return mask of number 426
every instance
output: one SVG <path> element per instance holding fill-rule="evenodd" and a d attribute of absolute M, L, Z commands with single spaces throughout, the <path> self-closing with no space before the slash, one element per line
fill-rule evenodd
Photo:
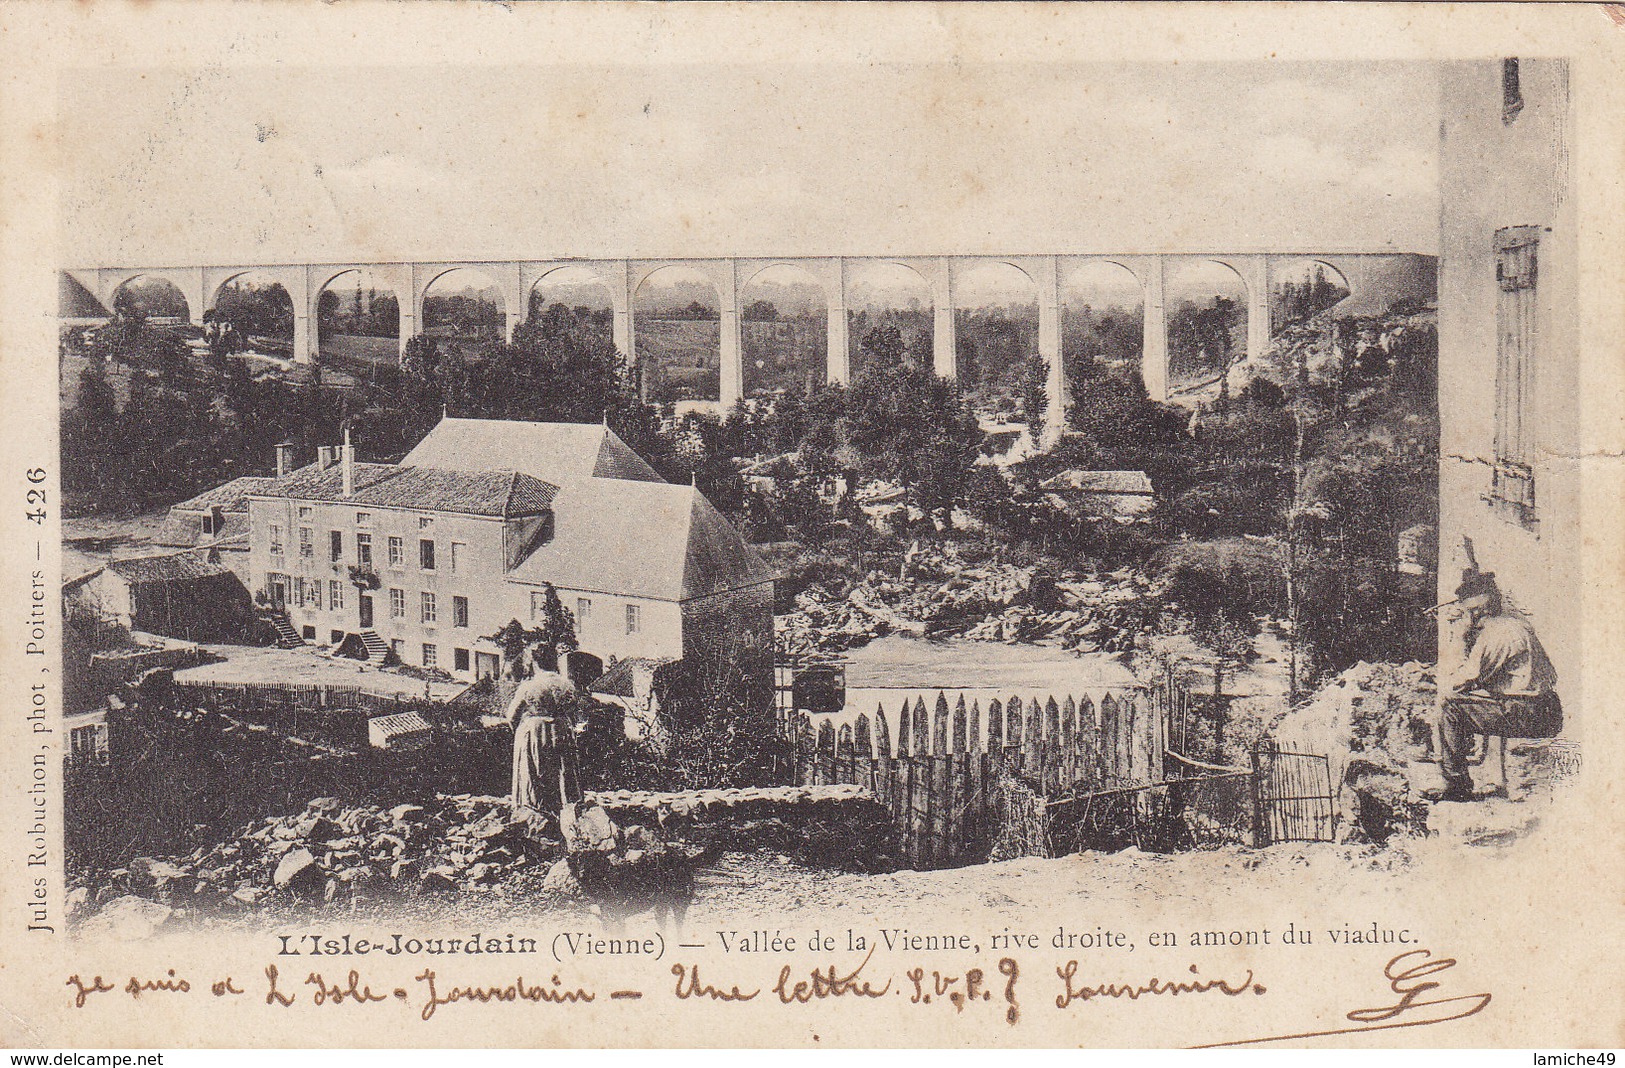
<path fill-rule="evenodd" d="M 42 507 L 46 502 L 46 491 L 41 488 L 37 488 L 39 483 L 44 482 L 47 476 L 44 469 L 36 467 L 28 470 L 25 474 L 26 480 L 36 486 L 29 489 L 26 494 L 26 503 L 34 507 L 25 513 L 26 518 L 42 526 L 46 513 Z"/>

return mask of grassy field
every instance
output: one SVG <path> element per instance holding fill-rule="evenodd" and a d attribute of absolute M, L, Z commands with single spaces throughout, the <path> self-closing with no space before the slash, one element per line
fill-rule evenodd
<path fill-rule="evenodd" d="M 335 357 L 342 360 L 352 360 L 393 365 L 399 360 L 399 341 L 395 338 L 352 335 L 331 335 L 321 341 L 320 350 L 323 358 Z"/>
<path fill-rule="evenodd" d="M 636 345 L 638 356 L 645 369 L 649 400 L 663 402 L 681 399 L 718 399 L 720 383 L 720 323 L 712 321 L 665 320 L 639 319 L 636 324 Z"/>
<path fill-rule="evenodd" d="M 747 321 L 742 324 L 744 367 L 744 391 L 748 394 L 763 392 L 813 379 L 822 383 L 827 370 L 827 320 L 823 318 L 803 318 L 767 322 Z"/>

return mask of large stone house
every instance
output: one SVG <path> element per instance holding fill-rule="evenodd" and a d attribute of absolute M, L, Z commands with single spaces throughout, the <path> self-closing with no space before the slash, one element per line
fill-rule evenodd
<path fill-rule="evenodd" d="M 668 484 L 606 426 L 446 418 L 396 465 L 358 462 L 350 445 L 321 450 L 317 461 L 247 491 L 251 588 L 283 611 L 304 639 L 334 645 L 355 635 L 373 656 L 391 648 L 402 662 L 470 679 L 499 673 L 502 653 L 488 637 L 513 618 L 528 625 L 541 619 L 550 585 L 574 617 L 580 649 L 601 659 L 681 660 L 697 672 L 725 670 L 730 662 L 749 663 L 771 683 L 773 574 L 720 513 L 694 487 Z"/>
<path fill-rule="evenodd" d="M 1576 194 L 1569 164 L 1573 122 L 1565 59 L 1524 59 L 1451 62 L 1442 71 L 1441 203 L 1439 300 L 1440 520 L 1438 536 L 1440 601 L 1450 600 L 1465 564 L 1464 539 L 1471 542 L 1478 566 L 1494 572 L 1510 606 L 1533 622 L 1559 674 L 1559 688 L 1571 727 L 1584 702 L 1583 612 L 1582 459 L 1591 448 L 1582 421 L 1582 363 L 1618 357 L 1584 344 L 1580 311 Z M 1441 626 L 1441 658 L 1449 659 L 1449 633 Z"/>

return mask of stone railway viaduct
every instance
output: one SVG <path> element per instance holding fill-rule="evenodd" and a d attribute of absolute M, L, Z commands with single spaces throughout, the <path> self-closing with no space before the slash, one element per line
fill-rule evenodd
<path fill-rule="evenodd" d="M 509 337 L 527 313 L 530 293 L 552 272 L 568 267 L 583 268 L 606 288 L 613 312 L 613 342 L 626 357 L 635 359 L 634 298 L 643 282 L 662 267 L 683 265 L 700 273 L 714 285 L 720 302 L 720 402 L 730 406 L 744 392 L 740 293 L 763 271 L 779 264 L 804 270 L 824 291 L 828 317 L 828 380 L 849 381 L 848 294 L 855 274 L 871 263 L 895 263 L 914 270 L 929 289 L 933 305 L 935 370 L 944 377 L 955 377 L 956 281 L 966 272 L 982 264 L 1010 264 L 1033 283 L 1039 319 L 1037 350 L 1047 367 L 1048 425 L 1061 425 L 1067 401 L 1062 359 L 1061 305 L 1064 282 L 1076 271 L 1092 263 L 1116 264 L 1132 274 L 1140 287 L 1144 314 L 1143 376 L 1150 396 L 1163 401 L 1168 396 L 1168 346 L 1166 290 L 1171 271 L 1188 262 L 1214 262 L 1234 271 L 1246 293 L 1249 357 L 1261 354 L 1272 336 L 1270 293 L 1276 268 L 1308 260 L 1324 264 L 1342 276 L 1353 296 L 1359 297 L 1376 262 L 1417 254 L 1394 248 L 1370 249 L 1112 254 L 913 256 L 406 261 L 191 265 L 79 266 L 64 269 L 108 308 L 120 286 L 140 276 L 163 278 L 181 290 L 193 318 L 213 307 L 220 289 L 234 278 L 249 273 L 277 282 L 289 293 L 294 309 L 293 351 L 297 362 L 310 362 L 319 355 L 315 325 L 319 294 L 340 275 L 360 269 L 394 290 L 399 302 L 401 344 L 419 332 L 425 295 L 436 279 L 457 268 L 473 268 L 487 275 L 503 293 Z"/>

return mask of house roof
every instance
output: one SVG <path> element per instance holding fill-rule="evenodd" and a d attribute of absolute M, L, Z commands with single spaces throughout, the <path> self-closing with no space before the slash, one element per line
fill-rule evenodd
<path fill-rule="evenodd" d="M 1148 495 L 1153 493 L 1152 482 L 1143 471 L 1113 470 L 1083 470 L 1073 469 L 1061 472 L 1040 484 L 1043 489 L 1068 489 L 1090 493 L 1136 495 Z"/>
<path fill-rule="evenodd" d="M 461 513 L 505 518 L 540 514 L 548 510 L 558 488 L 530 475 L 508 470 L 450 470 L 405 464 L 355 463 L 353 494 L 344 496 L 342 464 L 336 463 L 324 470 L 313 464 L 297 470 L 259 490 L 255 496 Z"/>
<path fill-rule="evenodd" d="M 607 696 L 637 697 L 636 676 L 639 670 L 656 670 L 660 667 L 676 661 L 671 658 L 647 658 L 633 657 L 618 662 L 589 687 L 590 692 Z"/>
<path fill-rule="evenodd" d="M 245 549 L 249 526 L 245 500 L 243 512 L 226 511 L 220 529 L 212 534 L 202 533 L 201 514 L 183 510 L 183 506 L 175 505 L 153 539 L 153 544 L 175 547 L 191 547 L 241 542 Z"/>
<path fill-rule="evenodd" d="M 602 424 L 554 423 L 475 419 L 445 418 L 405 456 L 403 464 L 468 471 L 519 471 L 555 486 L 591 477 L 659 483 L 664 480 L 622 440 Z"/>
<path fill-rule="evenodd" d="M 108 562 L 107 569 L 122 577 L 134 585 L 157 583 L 190 581 L 232 574 L 229 568 L 199 558 L 192 553 L 182 553 L 115 560 Z"/>
<path fill-rule="evenodd" d="M 202 512 L 218 506 L 225 512 L 247 512 L 247 497 L 251 494 L 262 492 L 278 480 L 271 476 L 242 476 L 203 492 L 185 501 L 172 505 L 171 510 Z"/>
<path fill-rule="evenodd" d="M 420 714 L 414 711 L 409 711 L 368 718 L 369 731 L 379 732 L 386 738 L 391 738 L 406 734 L 432 732 L 432 725 Z"/>
<path fill-rule="evenodd" d="M 554 505 L 558 518 L 555 534 L 508 574 L 511 580 L 538 584 L 548 582 L 564 588 L 664 600 L 681 601 L 772 581 L 774 573 L 695 487 L 662 483 L 592 478 L 562 488 Z"/>

